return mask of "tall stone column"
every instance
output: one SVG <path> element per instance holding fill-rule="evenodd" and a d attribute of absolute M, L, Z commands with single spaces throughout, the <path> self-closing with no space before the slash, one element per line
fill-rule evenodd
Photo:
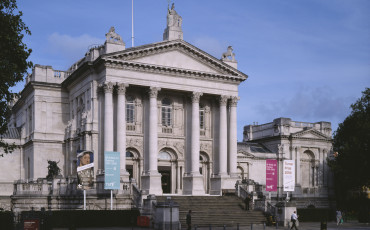
<path fill-rule="evenodd" d="M 215 170 L 219 171 L 215 171 L 215 175 L 211 179 L 211 183 L 210 194 L 215 195 L 222 195 L 222 189 L 235 189 L 235 179 L 230 177 L 227 173 L 228 151 L 228 144 L 227 115 L 227 111 L 226 107 L 229 96 L 222 95 L 219 99 L 219 128 L 218 132 L 219 138 L 217 157 L 215 157 L 216 161 L 215 162 Z M 236 168 L 236 162 L 235 165 Z"/>
<path fill-rule="evenodd" d="M 144 155 L 144 173 L 142 177 L 142 189 L 145 193 L 150 194 L 160 195 L 163 193 L 161 185 L 161 174 L 158 173 L 158 118 L 157 99 L 158 93 L 160 90 L 160 88 L 154 87 L 150 87 L 149 94 L 149 124 L 144 124 L 148 126 L 148 145 L 145 151 L 148 153 Z"/>
<path fill-rule="evenodd" d="M 160 89 L 159 88 L 151 87 L 149 93 L 150 98 L 149 99 L 149 107 L 150 105 L 149 114 L 149 156 L 148 167 L 147 172 L 150 173 L 154 172 L 154 173 L 158 172 L 157 166 L 158 152 L 158 122 L 157 101 L 157 96 Z"/>
<path fill-rule="evenodd" d="M 219 175 L 223 176 L 227 174 L 227 112 L 226 108 L 228 97 L 224 95 L 222 95 L 219 100 L 220 104 L 220 116 L 219 143 L 219 163 L 218 161 L 219 167 Z"/>
<path fill-rule="evenodd" d="M 190 157 L 188 155 L 186 160 L 190 160 L 190 170 L 188 170 L 186 175 L 184 178 L 184 194 L 193 195 L 198 195 L 205 194 L 204 187 L 204 183 L 202 175 L 199 172 L 199 163 L 200 145 L 200 141 L 199 112 L 199 104 L 200 96 L 203 94 L 199 92 L 193 92 L 191 99 L 192 99 L 192 103 L 191 136 L 191 140 Z"/>
<path fill-rule="evenodd" d="M 113 83 L 111 82 L 107 82 L 103 85 L 105 97 L 104 114 L 104 151 L 113 151 Z"/>
<path fill-rule="evenodd" d="M 118 83 L 117 86 L 117 91 L 118 95 L 117 102 L 117 135 L 116 140 L 117 146 L 117 150 L 120 154 L 120 172 L 121 182 L 130 180 L 129 179 L 129 174 L 126 170 L 126 113 L 125 109 L 126 105 L 126 96 L 125 96 L 128 85 L 123 83 Z"/>
<path fill-rule="evenodd" d="M 230 177 L 238 177 L 237 172 L 237 114 L 236 110 L 237 106 L 237 103 L 239 99 L 238 97 L 232 97 L 230 101 L 230 108 L 229 129 L 229 162 L 229 173 Z"/>
<path fill-rule="evenodd" d="M 195 91 L 192 96 L 192 121 L 191 125 L 192 129 L 191 134 L 191 168 L 190 173 L 195 175 L 199 174 L 199 164 L 200 144 L 200 134 L 199 113 L 199 104 L 200 96 L 203 94 Z"/>

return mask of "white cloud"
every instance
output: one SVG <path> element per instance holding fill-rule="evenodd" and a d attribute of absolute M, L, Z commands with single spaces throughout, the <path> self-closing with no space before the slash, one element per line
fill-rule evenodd
<path fill-rule="evenodd" d="M 75 37 L 70 35 L 62 34 L 55 32 L 48 37 L 48 51 L 53 55 L 58 55 L 58 59 L 61 56 L 69 60 L 67 64 L 71 64 L 83 57 L 88 50 L 89 46 L 98 44 L 100 45 L 104 43 L 103 39 L 93 37 L 87 34 L 85 34 Z"/>
<path fill-rule="evenodd" d="M 324 121 L 331 121 L 345 118 L 350 113 L 349 105 L 353 102 L 353 98 L 337 96 L 333 94 L 334 90 L 329 87 L 318 87 L 316 88 L 302 87 L 292 94 L 291 98 L 281 99 L 277 101 L 263 102 L 256 106 L 257 114 L 274 115 L 277 117 L 289 117 L 294 120 L 311 122 Z"/>

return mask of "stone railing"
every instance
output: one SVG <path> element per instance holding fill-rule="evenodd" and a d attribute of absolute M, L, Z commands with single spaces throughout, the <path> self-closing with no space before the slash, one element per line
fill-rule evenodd
<path fill-rule="evenodd" d="M 141 209 L 142 205 L 142 195 L 141 190 L 137 187 L 136 183 L 132 183 L 132 193 L 133 203 L 136 208 Z"/>
<path fill-rule="evenodd" d="M 36 180 L 18 180 L 14 182 L 14 186 L 13 195 L 49 195 L 52 191 L 52 182 L 45 179 L 38 179 Z"/>

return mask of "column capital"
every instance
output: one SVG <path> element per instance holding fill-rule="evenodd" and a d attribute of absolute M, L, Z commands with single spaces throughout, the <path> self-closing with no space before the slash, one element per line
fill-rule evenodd
<path fill-rule="evenodd" d="M 231 96 L 230 99 L 230 106 L 236 107 L 238 102 L 239 99 L 240 101 L 240 97 L 235 96 Z"/>
<path fill-rule="evenodd" d="M 220 105 L 227 105 L 227 100 L 228 102 L 229 97 L 225 95 L 220 95 L 219 99 Z"/>
<path fill-rule="evenodd" d="M 117 87 L 117 93 L 120 94 L 124 94 L 126 93 L 126 89 L 129 85 L 130 84 L 122 83 L 117 83 L 119 82 L 116 83 Z"/>
<path fill-rule="evenodd" d="M 149 91 L 148 89 L 149 97 L 152 98 L 157 98 L 158 94 L 158 92 L 162 89 L 158 87 L 150 87 Z"/>
<path fill-rule="evenodd" d="M 111 82 L 104 82 L 103 86 L 102 84 L 105 93 L 113 93 L 113 83 Z"/>
<path fill-rule="evenodd" d="M 200 99 L 200 97 L 204 94 L 200 92 L 193 92 L 191 96 L 192 102 L 193 103 L 199 103 Z"/>

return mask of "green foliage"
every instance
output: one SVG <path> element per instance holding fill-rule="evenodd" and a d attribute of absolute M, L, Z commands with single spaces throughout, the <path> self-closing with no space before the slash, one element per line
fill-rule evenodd
<path fill-rule="evenodd" d="M 32 50 L 27 48 L 27 46 L 22 41 L 25 34 L 31 34 L 28 28 L 21 19 L 22 12 L 17 10 L 16 0 L 1 0 L 0 3 L 0 74 L 0 134 L 3 134 L 7 128 L 7 118 L 9 117 L 10 111 L 8 104 L 14 97 L 14 93 L 10 92 L 9 88 L 14 86 L 19 82 L 23 80 L 23 76 L 27 73 L 28 68 L 32 67 L 32 62 L 28 61 L 27 60 Z M 0 142 L 0 147 L 4 149 L 7 154 L 11 149 L 7 148 L 10 146 L 5 144 L 1 139 Z"/>
<path fill-rule="evenodd" d="M 343 201 L 348 199 L 349 191 L 360 191 L 365 187 L 370 187 L 370 175 L 369 171 L 370 159 L 370 88 L 366 88 L 361 98 L 351 105 L 352 111 L 350 115 L 340 124 L 337 130 L 334 134 L 334 152 L 338 152 L 338 155 L 333 159 L 328 162 L 334 174 L 337 197 Z"/>
<path fill-rule="evenodd" d="M 55 178 L 55 177 L 59 175 L 61 170 L 57 164 L 59 163 L 59 162 L 48 160 L 48 175 L 46 177 L 47 180 L 51 180 Z"/>

